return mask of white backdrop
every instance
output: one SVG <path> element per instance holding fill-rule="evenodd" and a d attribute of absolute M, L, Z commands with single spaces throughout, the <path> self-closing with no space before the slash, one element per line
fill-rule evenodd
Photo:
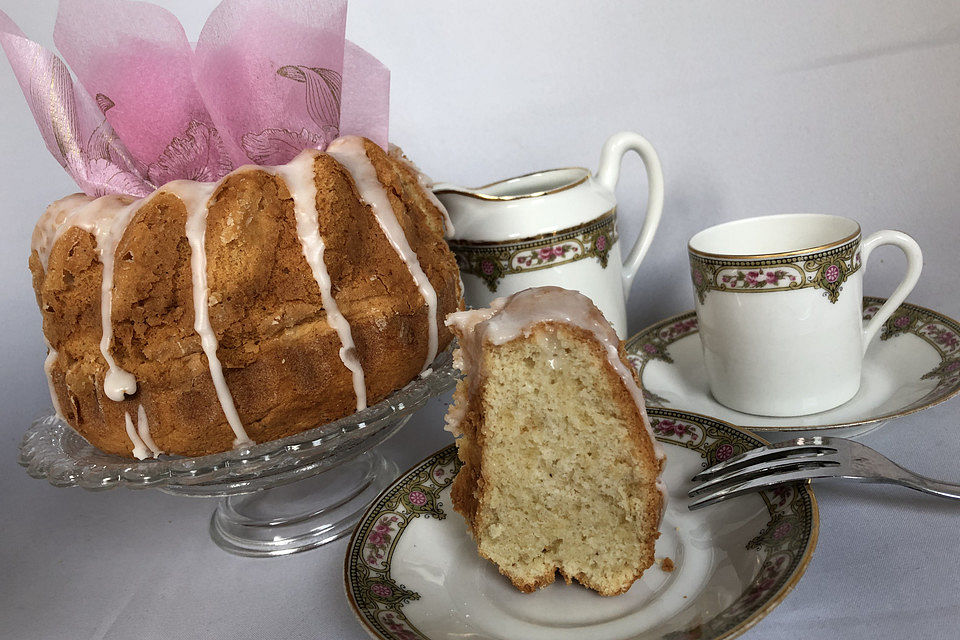
<path fill-rule="evenodd" d="M 715 222 L 766 213 L 798 211 L 829 212 L 858 218 L 866 233 L 881 228 L 900 228 L 917 238 L 925 253 L 924 276 L 908 300 L 960 318 L 958 288 L 960 228 L 960 2 L 904 2 L 898 0 L 667 2 L 384 2 L 355 0 L 349 8 L 348 35 L 392 68 L 391 138 L 436 179 L 473 185 L 552 166 L 595 165 L 605 136 L 624 128 L 641 132 L 659 150 L 667 183 L 662 225 L 635 285 L 628 312 L 631 332 L 692 306 L 684 245 L 693 232 Z M 16 447 L 30 417 L 47 405 L 40 323 L 26 265 L 32 226 L 48 202 L 77 189 L 44 148 L 9 66 L 0 61 L 0 197 L 3 232 L 0 241 L 2 380 L 0 387 L 0 523 L 0 636 L 18 638 L 116 638 L 193 637 L 203 629 L 212 637 L 361 638 L 339 588 L 343 542 L 301 556 L 273 561 L 253 561 L 225 556 L 204 537 L 209 504 L 150 493 L 113 492 L 93 495 L 53 488 L 28 478 L 14 463 Z M 824 530 L 812 567 L 794 594 L 748 637 L 954 636 L 959 625 L 957 506 L 877 488 L 833 485 L 819 489 Z M 891 424 L 865 441 L 921 472 L 960 480 L 955 402 Z M 441 402 L 434 403 L 388 446 L 403 466 L 448 441 L 440 429 Z M 645 184 L 639 160 L 627 158 L 620 188 L 621 236 L 630 243 L 639 229 Z M 1 0 L 1 7 L 33 38 L 51 47 L 55 2 Z M 866 294 L 889 295 L 905 263 L 895 248 L 877 251 L 866 272 Z M 215 0 L 166 0 L 195 39 Z"/>

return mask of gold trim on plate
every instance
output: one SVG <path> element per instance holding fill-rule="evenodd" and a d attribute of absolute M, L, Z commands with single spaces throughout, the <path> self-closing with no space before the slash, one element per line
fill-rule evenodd
<path fill-rule="evenodd" d="M 790 577 L 764 604 L 736 626 L 714 637 L 709 640 L 731 640 L 741 635 L 765 617 L 787 597 L 800 581 L 808 567 L 818 544 L 820 527 L 819 506 L 810 480 L 794 483 L 804 490 L 809 499 L 810 509 L 810 527 L 805 546 Z M 358 541 L 362 526 L 373 512 L 381 508 L 380 501 L 381 497 L 403 483 L 411 474 L 449 447 L 443 447 L 412 465 L 396 479 L 366 508 L 349 540 L 344 561 L 343 582 L 348 602 L 357 621 L 371 637 L 380 640 L 391 640 L 369 624 L 367 618 L 362 614 L 351 589 L 350 562 L 353 550 Z M 749 440 L 755 440 L 762 446 L 770 444 L 766 439 L 729 422 L 698 413 L 662 407 L 665 412 L 683 415 L 687 419 L 704 427 L 710 423 L 722 425 Z M 424 633 L 407 620 L 411 628 L 425 637 Z"/>
<path fill-rule="evenodd" d="M 768 600 L 766 604 L 737 626 L 723 634 L 710 640 L 731 640 L 740 636 L 754 626 L 782 602 L 796 586 L 805 573 L 818 544 L 820 527 L 819 508 L 812 486 L 811 479 L 798 483 L 805 487 L 809 496 L 811 505 L 811 533 L 804 551 L 791 578 Z M 762 442 L 764 447 L 771 443 L 761 436 L 750 432 L 749 428 L 736 425 L 730 422 L 695 412 L 664 407 L 657 407 L 671 410 L 699 418 L 724 424 L 736 431 L 743 432 Z"/>

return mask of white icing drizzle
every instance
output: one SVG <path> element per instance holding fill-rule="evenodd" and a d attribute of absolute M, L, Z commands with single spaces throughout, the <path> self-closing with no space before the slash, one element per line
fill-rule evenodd
<path fill-rule="evenodd" d="M 52 369 L 57 358 L 58 352 L 44 335 L 44 340 L 48 349 L 48 353 L 44 362 L 44 370 L 48 383 L 49 390 L 52 402 L 57 416 L 61 419 L 65 419 L 62 412 L 52 375 Z"/>
<path fill-rule="evenodd" d="M 364 203 L 370 206 L 373 213 L 388 240 L 409 270 L 428 308 L 428 350 L 423 369 L 429 368 L 436 356 L 438 345 L 437 300 L 436 292 L 423 270 L 416 254 L 411 248 L 384 189 L 377 176 L 376 169 L 367 157 L 362 138 L 355 136 L 345 136 L 333 141 L 326 151 L 343 165 L 352 176 Z"/>
<path fill-rule="evenodd" d="M 104 394 L 113 401 L 122 401 L 125 396 L 134 394 L 137 389 L 137 382 L 134 375 L 118 367 L 110 352 L 110 347 L 112 340 L 112 304 L 115 254 L 117 246 L 130 221 L 142 203 L 139 199 L 120 210 L 109 224 L 99 225 L 96 236 L 102 267 L 101 292 L 101 326 L 102 332 L 99 348 L 108 365 L 103 384 Z"/>
<path fill-rule="evenodd" d="M 126 432 L 133 445 L 132 452 L 133 456 L 140 460 L 150 457 L 151 453 L 147 446 L 141 438 L 134 426 L 129 412 L 125 412 L 124 415 Z"/>
<path fill-rule="evenodd" d="M 557 287 L 546 286 L 528 289 L 514 294 L 505 300 L 497 299 L 491 306 L 494 312 L 490 318 L 474 329 L 479 332 L 480 341 L 500 345 L 520 336 L 527 336 L 535 325 L 545 322 L 557 322 L 571 324 L 590 332 L 605 349 L 608 362 L 620 377 L 643 417 L 658 459 L 665 457 L 649 425 L 643 394 L 632 373 L 622 361 L 619 354 L 620 341 L 612 327 L 590 299 L 578 292 Z M 470 314 L 475 312 L 469 311 L 450 314 L 446 323 L 456 325 L 461 314 Z"/>
<path fill-rule="evenodd" d="M 417 172 L 418 182 L 423 189 L 428 199 L 441 213 L 444 219 L 445 225 L 444 237 L 448 238 L 452 238 L 455 232 L 454 226 L 447 210 L 432 190 L 433 183 L 425 174 L 421 173 L 414 167 Z"/>
<path fill-rule="evenodd" d="M 100 300 L 102 334 L 99 347 L 108 367 L 103 384 L 104 394 L 113 401 L 122 401 L 125 395 L 136 393 L 137 384 L 134 376 L 118 366 L 110 352 L 112 337 L 112 307 L 114 255 L 117 245 L 133 215 L 142 203 L 123 196 L 109 195 L 91 200 L 79 195 L 72 195 L 50 206 L 44 216 L 47 220 L 43 224 L 39 223 L 34 233 L 34 248 L 46 266 L 54 242 L 70 227 L 79 227 L 94 236 L 102 270 Z M 54 231 L 50 233 L 51 223 L 60 220 Z"/>
<path fill-rule="evenodd" d="M 482 342 L 476 330 L 477 326 L 490 319 L 503 308 L 508 298 L 503 297 L 492 300 L 490 307 L 462 311 L 449 314 L 445 321 L 445 325 L 452 328 L 459 338 L 459 348 L 453 353 L 453 365 L 466 375 L 467 391 L 466 396 L 455 399 L 444 418 L 445 422 L 445 429 L 458 438 L 461 434 L 459 426 L 465 416 L 470 398 L 476 396 L 480 379 L 479 371 L 481 359 Z"/>
<path fill-rule="evenodd" d="M 114 195 L 95 198 L 82 194 L 73 194 L 51 204 L 37 223 L 32 236 L 31 249 L 36 252 L 45 272 L 54 243 L 69 227 L 79 227 L 94 235 L 103 272 L 101 283 L 101 338 L 99 348 L 108 366 L 103 385 L 106 396 L 116 402 L 137 391 L 136 377 L 118 366 L 111 354 L 113 275 L 116 248 L 132 218 L 145 201 Z M 306 150 L 287 165 L 262 168 L 284 179 L 294 201 L 298 235 L 306 258 L 320 289 L 328 321 L 341 339 L 340 358 L 352 373 L 358 411 L 366 407 L 365 375 L 357 357 L 349 323 L 341 313 L 332 294 L 331 282 L 323 258 L 325 246 L 319 233 L 313 165 L 317 150 Z M 194 328 L 200 338 L 221 407 L 235 435 L 234 447 L 252 444 L 241 422 L 217 355 L 218 342 L 209 320 L 209 290 L 207 284 L 205 242 L 208 201 L 226 177 L 216 184 L 183 180 L 170 182 L 153 194 L 165 191 L 180 197 L 187 209 L 186 235 L 191 248 L 191 266 L 195 315 Z M 428 353 L 422 370 L 427 376 L 438 348 L 437 295 L 410 246 L 359 137 L 347 136 L 333 142 L 328 151 L 353 177 L 364 203 L 369 206 L 391 245 L 407 267 L 428 308 Z M 140 459 L 161 454 L 149 433 L 149 424 L 143 407 L 139 404 L 136 429 L 129 414 L 125 411 L 125 427 L 133 446 L 133 454 Z M 400 156 L 415 172 L 428 198 L 442 213 L 448 238 L 453 232 L 453 226 L 446 210 L 430 189 L 430 180 L 409 160 Z M 58 416 L 63 416 L 51 373 L 59 352 L 43 336 L 49 350 L 44 365 L 52 400 Z M 243 166 L 233 173 L 262 167 Z"/>
<path fill-rule="evenodd" d="M 152 438 L 149 429 L 149 424 L 143 404 L 138 406 L 137 434 L 146 446 L 152 453 L 152 458 L 156 458 L 164 452 L 159 449 Z"/>
<path fill-rule="evenodd" d="M 665 459 L 665 453 L 657 441 L 646 412 L 643 394 L 632 373 L 620 358 L 619 351 L 620 341 L 612 327 L 590 299 L 578 292 L 555 287 L 538 287 L 521 291 L 507 298 L 499 298 L 493 301 L 490 308 L 451 313 L 447 316 L 446 325 L 452 327 L 460 338 L 459 362 L 454 363 L 467 375 L 469 382 L 469 396 L 474 396 L 479 378 L 480 356 L 483 343 L 501 345 L 521 336 L 528 336 L 536 325 L 546 322 L 571 324 L 589 332 L 604 347 L 608 362 L 623 382 L 640 413 L 658 462 Z M 461 407 L 458 402 L 448 415 L 447 430 L 457 433 L 466 409 L 465 397 Z M 667 494 L 658 477 L 658 485 L 665 506 Z"/>
<path fill-rule="evenodd" d="M 239 417 L 233 398 L 224 377 L 221 364 L 217 356 L 218 342 L 209 320 L 209 292 L 207 283 L 205 242 L 208 202 L 220 184 L 179 180 L 164 185 L 160 190 L 172 193 L 182 200 L 187 210 L 186 233 L 191 249 L 191 264 L 194 311 L 194 329 L 200 337 L 202 348 L 207 358 L 210 372 L 220 404 L 227 420 L 235 435 L 234 447 L 252 444 Z"/>
<path fill-rule="evenodd" d="M 49 257 L 56 240 L 65 230 L 63 224 L 67 217 L 74 213 L 80 208 L 92 202 L 94 198 L 80 193 L 64 197 L 48 206 L 44 213 L 37 222 L 32 235 L 31 244 L 31 251 L 36 251 L 45 272 L 48 265 Z"/>
<path fill-rule="evenodd" d="M 413 161 L 406 157 L 398 146 L 390 144 L 389 152 L 391 156 L 406 164 L 414 173 L 417 177 L 418 183 L 426 194 L 427 198 L 441 213 L 443 217 L 445 225 L 444 236 L 448 238 L 454 237 L 455 229 L 453 223 L 446 208 L 433 192 L 432 188 L 435 182 L 420 169 Z"/>
<path fill-rule="evenodd" d="M 288 164 L 275 167 L 264 167 L 265 170 L 283 179 L 293 199 L 297 232 L 304 256 L 320 289 L 322 300 L 328 323 L 337 333 L 341 343 L 339 354 L 341 361 L 351 371 L 356 399 L 357 411 L 366 408 L 367 402 L 364 371 L 358 358 L 349 322 L 340 311 L 332 292 L 332 283 L 324 261 L 325 244 L 320 234 L 316 201 L 317 192 L 314 173 L 314 165 L 319 152 L 311 148 L 302 152 Z"/>

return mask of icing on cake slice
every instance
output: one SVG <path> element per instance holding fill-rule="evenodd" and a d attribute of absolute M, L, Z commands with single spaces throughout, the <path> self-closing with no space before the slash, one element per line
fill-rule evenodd
<path fill-rule="evenodd" d="M 452 487 L 453 507 L 467 519 L 481 556 L 493 561 L 518 589 L 529 592 L 554 582 L 556 572 L 604 595 L 623 594 L 652 564 L 665 497 L 659 478 L 665 458 L 650 429 L 639 384 L 613 328 L 589 299 L 579 293 L 555 287 L 529 289 L 493 302 L 490 308 L 449 314 L 446 323 L 461 342 L 456 361 L 464 374 L 447 417 L 448 429 L 454 433 L 463 465 Z"/>

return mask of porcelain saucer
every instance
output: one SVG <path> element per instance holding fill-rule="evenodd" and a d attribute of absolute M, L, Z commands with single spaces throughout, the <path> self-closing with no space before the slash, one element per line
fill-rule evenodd
<path fill-rule="evenodd" d="M 719 404 L 710 393 L 705 371 L 696 315 L 691 311 L 659 322 L 630 337 L 626 345 L 630 360 L 640 373 L 648 406 L 662 406 L 705 414 L 755 432 L 782 432 L 766 434 L 774 439 L 816 434 L 849 437 L 860 435 L 880 426 L 888 420 L 919 411 L 949 399 L 960 392 L 960 323 L 929 309 L 905 303 L 885 323 L 878 338 L 871 343 L 864 359 L 861 386 L 857 396 L 839 407 L 809 416 L 781 418 L 745 414 Z M 877 297 L 864 297 L 864 319 L 871 319 L 885 299 Z M 786 392 L 790 390 L 757 389 L 757 393 Z"/>
<path fill-rule="evenodd" d="M 450 485 L 460 466 L 454 445 L 444 448 L 411 469 L 375 500 L 354 531 L 345 559 L 345 587 L 350 604 L 363 627 L 374 638 L 383 640 L 500 639 L 548 640 L 711 639 L 736 637 L 772 610 L 798 582 L 813 554 L 819 529 L 817 504 L 808 484 L 785 485 L 775 490 L 745 496 L 691 513 L 687 508 L 691 476 L 706 466 L 762 444 L 761 440 L 728 424 L 702 416 L 659 408 L 650 409 L 651 423 L 668 456 L 663 478 L 670 493 L 656 549 L 657 562 L 624 595 L 605 598 L 574 583 L 568 586 L 561 580 L 530 595 L 517 591 L 492 563 L 480 558 L 462 517 L 450 507 Z M 675 568 L 669 573 L 662 569 L 663 558 L 671 558 Z"/>

